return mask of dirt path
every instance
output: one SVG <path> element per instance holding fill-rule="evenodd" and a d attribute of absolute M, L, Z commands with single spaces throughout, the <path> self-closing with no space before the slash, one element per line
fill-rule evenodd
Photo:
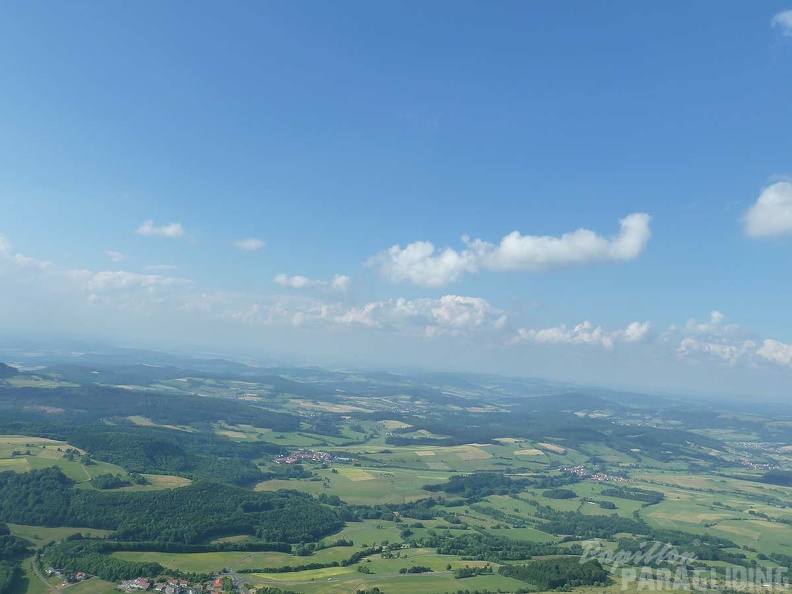
<path fill-rule="evenodd" d="M 52 586 L 46 579 L 40 571 L 38 566 L 35 561 L 35 558 L 30 558 L 29 562 L 36 576 L 43 582 L 47 589 L 51 592 L 60 592 L 60 590 Z"/>

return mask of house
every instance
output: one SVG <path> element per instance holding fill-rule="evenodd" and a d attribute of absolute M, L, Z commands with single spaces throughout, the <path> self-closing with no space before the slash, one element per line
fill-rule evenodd
<path fill-rule="evenodd" d="M 87 579 L 88 577 L 87 573 L 81 572 L 76 572 L 75 577 L 76 581 L 83 581 Z"/>
<path fill-rule="evenodd" d="M 217 589 L 222 589 L 224 585 L 224 582 L 222 578 L 216 578 L 213 583 L 213 587 Z"/>
<path fill-rule="evenodd" d="M 129 587 L 134 589 L 141 590 L 145 591 L 149 589 L 151 585 L 149 580 L 145 578 L 140 577 L 136 579 L 129 582 Z"/>

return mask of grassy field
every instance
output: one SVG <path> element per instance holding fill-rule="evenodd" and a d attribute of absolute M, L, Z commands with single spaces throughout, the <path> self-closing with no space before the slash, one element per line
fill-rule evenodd
<path fill-rule="evenodd" d="M 15 524 L 8 524 L 10 531 L 14 535 L 28 540 L 37 546 L 41 546 L 51 541 L 58 541 L 68 536 L 79 533 L 88 536 L 101 537 L 110 534 L 110 531 L 90 528 L 62 527 L 51 528 L 47 527 L 31 526 Z"/>
<path fill-rule="evenodd" d="M 107 594 L 118 591 L 115 583 L 105 581 L 95 577 L 68 587 L 68 594 Z"/>
<path fill-rule="evenodd" d="M 272 480 L 259 483 L 256 490 L 274 491 L 280 489 L 295 489 L 316 495 L 323 492 L 338 496 L 349 503 L 363 505 L 375 505 L 385 503 L 403 503 L 426 497 L 430 494 L 422 489 L 423 485 L 442 482 L 448 478 L 449 473 L 397 468 L 385 470 L 379 468 L 344 466 L 337 466 L 332 469 L 315 468 L 316 475 L 329 482 L 329 486 L 326 490 L 323 482 L 304 479 L 280 480 Z"/>
<path fill-rule="evenodd" d="M 251 555 L 251 553 L 241 552 L 183 553 L 141 552 L 132 552 L 124 551 L 111 554 L 111 556 L 130 561 L 155 562 L 168 568 L 186 572 L 218 572 L 222 569 L 232 565 Z"/>
<path fill-rule="evenodd" d="M 526 439 L 506 437 L 489 442 L 448 446 L 424 445 L 393 446 L 386 441 L 391 434 L 417 438 L 442 438 L 421 428 L 420 407 L 427 404 L 400 394 L 387 399 L 358 397 L 339 402 L 288 397 L 251 382 L 168 380 L 169 389 L 193 390 L 206 396 L 221 396 L 302 414 L 301 431 L 283 433 L 243 424 L 231 425 L 218 420 L 212 427 L 216 434 L 238 442 L 269 442 L 288 453 L 304 447 L 354 459 L 355 465 L 335 461 L 327 468 L 307 462 L 302 467 L 316 475 L 311 479 L 269 480 L 256 484 L 256 491 L 295 489 L 312 495 L 333 494 L 353 505 L 401 504 L 431 496 L 438 498 L 436 518 L 420 521 L 405 514 L 401 523 L 384 520 L 351 521 L 338 533 L 325 537 L 325 544 L 341 538 L 353 541 L 354 546 L 326 548 L 306 557 L 274 552 L 226 552 L 204 553 L 118 552 L 112 556 L 124 560 L 156 562 L 177 572 L 218 572 L 225 568 L 252 570 L 307 564 L 340 562 L 367 546 L 403 542 L 402 530 L 408 526 L 417 540 L 461 520 L 448 534 L 482 533 L 531 542 L 557 542 L 560 538 L 537 529 L 545 520 L 538 516 L 539 504 L 561 512 L 644 518 L 651 526 L 726 537 L 744 549 L 749 560 L 759 552 L 792 554 L 788 520 L 792 522 L 792 489 L 733 478 L 760 471 L 740 470 L 736 450 L 718 451 L 686 443 L 683 455 L 671 461 L 650 459 L 642 447 L 621 446 L 616 442 L 582 443 L 551 434 Z M 242 581 L 310 594 L 353 594 L 357 589 L 378 587 L 388 594 L 436 594 L 466 590 L 514 591 L 530 585 L 494 574 L 457 581 L 448 569 L 485 564 L 423 548 L 402 548 L 390 560 L 377 553 L 350 567 L 331 567 L 300 572 L 243 574 Z M 89 464 L 63 459 L 68 443 L 20 436 L 0 436 L 0 470 L 26 471 L 57 465 L 83 488 L 90 488 L 89 479 L 101 473 L 126 474 L 122 468 L 101 462 Z M 565 500 L 545 497 L 546 488 L 528 487 L 517 495 L 472 496 L 463 503 L 450 501 L 468 494 L 426 491 L 422 488 L 472 471 L 505 471 L 512 477 L 556 478 L 577 496 Z M 12 532 L 39 546 L 78 532 L 100 537 L 108 532 L 75 528 L 45 528 L 11 525 Z M 601 495 L 604 489 L 616 486 L 661 491 L 666 498 L 657 504 Z M 582 464 L 591 471 L 627 476 L 629 483 L 582 480 L 567 485 L 567 467 Z M 707 456 L 734 457 L 736 470 L 690 471 L 694 450 Z M 191 484 L 189 480 L 174 476 L 146 475 L 151 485 L 124 487 L 125 492 L 176 488 Z M 340 436 L 311 435 L 314 413 L 339 414 Z M 71 594 L 106 594 L 114 585 L 94 579 L 69 588 Z M 416 425 L 393 419 L 373 420 L 396 413 L 396 402 L 419 413 L 403 417 Z M 191 428 L 157 425 L 145 416 L 128 417 L 135 425 L 183 431 Z M 603 588 L 575 588 L 577 594 L 616 594 L 620 583 Z M 48 587 L 34 575 L 25 588 L 32 594 L 47 594 Z M 400 569 L 415 565 L 429 566 L 433 572 L 420 575 L 399 574 Z M 792 459 L 791 444 L 775 448 L 774 459 Z M 390 409 L 385 415 L 356 419 L 354 412 Z M 245 542 L 253 537 L 241 535 L 217 540 L 223 542 Z M 256 463 L 266 470 L 273 462 L 264 453 Z M 601 500 L 615 504 L 615 509 L 600 508 Z M 580 418 L 593 417 L 601 413 L 580 412 Z M 663 424 L 663 419 L 648 418 L 647 422 Z M 358 572 L 364 566 L 370 573 Z"/>
<path fill-rule="evenodd" d="M 85 453 L 65 442 L 41 438 L 12 435 L 1 435 L 0 440 L 0 470 L 10 470 L 21 472 L 58 466 L 67 477 L 78 483 L 85 483 L 96 475 L 108 473 L 117 474 L 127 474 L 121 467 L 100 461 L 93 461 L 89 464 L 82 464 L 77 457 L 73 461 L 65 458 L 68 449 L 77 450 L 80 454 Z"/>
<path fill-rule="evenodd" d="M 151 483 L 147 485 L 133 485 L 126 487 L 122 487 L 117 491 L 146 491 L 168 489 L 182 487 L 190 485 L 193 482 L 189 479 L 177 476 L 167 475 L 158 475 L 144 474 L 143 476 Z"/>
<path fill-rule="evenodd" d="M 368 575 L 359 573 L 355 568 L 329 568 L 325 570 L 318 570 L 288 574 L 252 574 L 254 586 L 278 587 L 284 589 L 295 589 L 306 594 L 348 594 L 357 590 L 377 587 L 388 594 L 432 594 L 455 591 L 462 589 L 513 592 L 527 584 L 495 574 L 459 580 L 455 579 L 452 573 L 444 570 L 438 573 L 406 574 L 393 573 L 384 575 Z"/>

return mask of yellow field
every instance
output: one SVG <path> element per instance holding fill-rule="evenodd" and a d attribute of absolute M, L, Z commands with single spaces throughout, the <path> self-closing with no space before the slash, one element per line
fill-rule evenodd
<path fill-rule="evenodd" d="M 285 581 L 289 582 L 297 579 L 301 581 L 326 580 L 330 578 L 346 574 L 350 574 L 355 570 L 348 567 L 329 567 L 320 569 L 303 571 L 296 573 L 259 573 L 248 574 L 261 580 L 274 581 Z"/>
<path fill-rule="evenodd" d="M 146 485 L 134 485 L 127 487 L 122 487 L 117 491 L 147 491 L 169 489 L 182 487 L 190 485 L 193 482 L 187 478 L 169 475 L 158 475 L 144 474 L 143 476 L 152 484 Z"/>
<path fill-rule="evenodd" d="M 189 427 L 176 426 L 172 425 L 160 425 L 154 422 L 146 417 L 136 415 L 127 417 L 130 421 L 139 426 L 152 427 L 159 427 L 168 429 L 185 431 L 192 432 L 195 430 Z M 135 386 L 130 389 L 137 389 Z M 122 386 L 116 386 L 119 387 L 124 387 Z"/>
<path fill-rule="evenodd" d="M 300 401 L 299 403 L 302 408 L 314 409 L 337 413 L 362 412 L 372 412 L 371 410 L 356 406 L 336 404 L 325 402 L 316 402 Z"/>
<path fill-rule="evenodd" d="M 434 470 L 445 471 L 450 470 L 450 466 L 443 462 L 426 462 L 426 465 L 429 469 Z"/>
<path fill-rule="evenodd" d="M 568 451 L 564 448 L 550 443 L 540 442 L 538 445 L 545 449 L 555 453 L 564 454 Z"/>
<path fill-rule="evenodd" d="M 434 456 L 436 455 L 434 451 L 428 450 L 420 450 L 422 451 L 418 451 L 415 453 L 419 456 L 425 457 L 430 456 Z"/>
<path fill-rule="evenodd" d="M 378 477 L 362 469 L 354 467 L 341 467 L 337 469 L 339 474 L 351 481 L 355 482 L 373 480 L 377 479 Z"/>
<path fill-rule="evenodd" d="M 532 456 L 544 455 L 542 451 L 538 449 L 533 448 L 531 449 L 527 449 L 519 450 L 514 452 L 515 455 Z"/>
<path fill-rule="evenodd" d="M 396 420 L 383 420 L 379 422 L 388 430 L 399 429 L 404 429 L 412 427 L 412 425 Z"/>
<path fill-rule="evenodd" d="M 12 458 L 8 459 L 0 459 L 0 471 L 6 471 L 27 472 L 30 468 L 29 464 L 26 458 Z"/>
<path fill-rule="evenodd" d="M 483 460 L 492 458 L 492 454 L 482 449 L 469 445 L 468 445 L 451 448 L 450 451 L 458 456 L 462 461 L 479 460 Z"/>

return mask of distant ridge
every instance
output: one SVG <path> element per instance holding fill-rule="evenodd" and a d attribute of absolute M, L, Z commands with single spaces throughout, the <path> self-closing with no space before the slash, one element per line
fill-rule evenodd
<path fill-rule="evenodd" d="M 16 368 L 8 365 L 4 363 L 0 362 L 0 378 L 5 378 L 12 377 L 19 374 L 19 370 Z"/>

